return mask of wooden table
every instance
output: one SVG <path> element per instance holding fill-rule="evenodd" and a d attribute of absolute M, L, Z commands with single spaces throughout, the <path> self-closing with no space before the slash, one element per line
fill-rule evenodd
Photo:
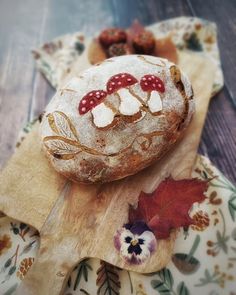
<path fill-rule="evenodd" d="M 117 26 L 126 27 L 130 25 L 133 19 L 137 18 L 142 24 L 147 25 L 168 18 L 184 15 L 202 17 L 217 23 L 219 35 L 218 37 L 225 79 L 225 87 L 211 102 L 199 150 L 203 154 L 208 156 L 211 160 L 229 179 L 236 182 L 236 76 L 236 1 L 230 0 L 223 1 L 219 0 L 155 0 L 48 0 L 26 0 L 22 1 L 16 0 L 0 0 L 0 142 L 0 166 L 4 165 L 14 151 L 15 143 L 19 132 L 26 122 L 32 119 L 42 111 L 51 97 L 54 91 L 48 84 L 41 74 L 36 71 L 34 63 L 30 50 L 59 35 L 80 30 L 91 35 L 107 26 Z"/>

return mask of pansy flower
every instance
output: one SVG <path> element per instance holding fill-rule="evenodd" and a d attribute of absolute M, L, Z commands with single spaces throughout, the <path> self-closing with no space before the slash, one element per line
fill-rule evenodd
<path fill-rule="evenodd" d="M 132 224 L 125 224 L 121 229 L 117 231 L 116 235 L 114 237 L 114 242 L 115 248 L 119 251 L 121 256 L 129 263 L 136 264 L 140 264 L 147 260 L 156 248 L 156 243 L 157 245 L 156 239 L 154 235 L 145 222 L 139 221 Z"/>

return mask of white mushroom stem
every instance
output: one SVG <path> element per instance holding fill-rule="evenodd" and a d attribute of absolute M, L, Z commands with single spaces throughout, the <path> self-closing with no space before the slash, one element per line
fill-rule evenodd
<path fill-rule="evenodd" d="M 99 128 L 103 128 L 109 125 L 113 122 L 115 114 L 112 109 L 107 106 L 103 103 L 100 104 L 94 108 L 93 108 L 91 112 L 93 116 L 93 121 L 95 125 Z"/>
<path fill-rule="evenodd" d="M 162 109 L 162 101 L 160 96 L 158 92 L 156 91 L 151 91 L 150 95 L 150 99 L 149 97 L 147 104 L 151 112 L 152 113 L 156 113 L 161 111 Z"/>
<path fill-rule="evenodd" d="M 142 104 L 139 102 L 137 98 L 130 93 L 128 89 L 124 88 L 121 89 L 117 91 L 118 96 L 119 94 L 120 99 L 119 112 L 124 115 L 131 116 L 138 113 Z"/>

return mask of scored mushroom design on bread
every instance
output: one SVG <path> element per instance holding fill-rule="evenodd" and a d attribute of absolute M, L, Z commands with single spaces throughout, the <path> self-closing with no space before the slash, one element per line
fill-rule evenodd
<path fill-rule="evenodd" d="M 99 128 L 103 128 L 112 124 L 115 116 L 129 116 L 130 118 L 129 122 L 135 121 L 137 117 L 136 115 L 139 114 L 138 119 L 141 116 L 140 109 L 144 111 L 148 111 L 155 115 L 159 114 L 162 109 L 162 103 L 160 93 L 164 93 L 165 89 L 163 81 L 158 77 L 154 75 L 144 75 L 139 82 L 135 77 L 128 73 L 118 73 L 109 79 L 106 85 L 106 91 L 100 89 L 91 91 L 84 96 L 80 102 L 78 109 L 81 116 L 91 110 L 93 117 L 94 125 Z M 105 102 L 106 97 L 113 94 L 118 97 L 119 103 L 119 109 L 112 108 L 106 105 Z M 145 100 L 141 97 L 132 89 L 134 85 L 140 85 L 141 89 L 148 94 Z M 101 119 L 101 112 L 105 115 Z M 131 120 L 131 116 L 133 116 L 133 120 Z"/>
<path fill-rule="evenodd" d="M 161 157 L 179 140 L 188 124 L 194 111 L 194 105 L 193 94 L 190 82 L 177 66 L 164 59 L 148 56 L 130 55 L 109 59 L 87 70 L 78 77 L 73 78 L 63 89 L 59 90 L 47 107 L 46 112 L 42 119 L 41 132 L 43 147 L 51 163 L 57 171 L 73 180 L 86 183 L 97 182 L 106 182 L 122 178 L 135 173 L 146 167 Z"/>

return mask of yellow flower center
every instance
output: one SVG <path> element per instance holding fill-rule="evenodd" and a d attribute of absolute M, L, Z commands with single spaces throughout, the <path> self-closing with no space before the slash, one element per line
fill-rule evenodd
<path fill-rule="evenodd" d="M 138 240 L 132 240 L 131 243 L 132 246 L 136 246 L 138 244 Z"/>

